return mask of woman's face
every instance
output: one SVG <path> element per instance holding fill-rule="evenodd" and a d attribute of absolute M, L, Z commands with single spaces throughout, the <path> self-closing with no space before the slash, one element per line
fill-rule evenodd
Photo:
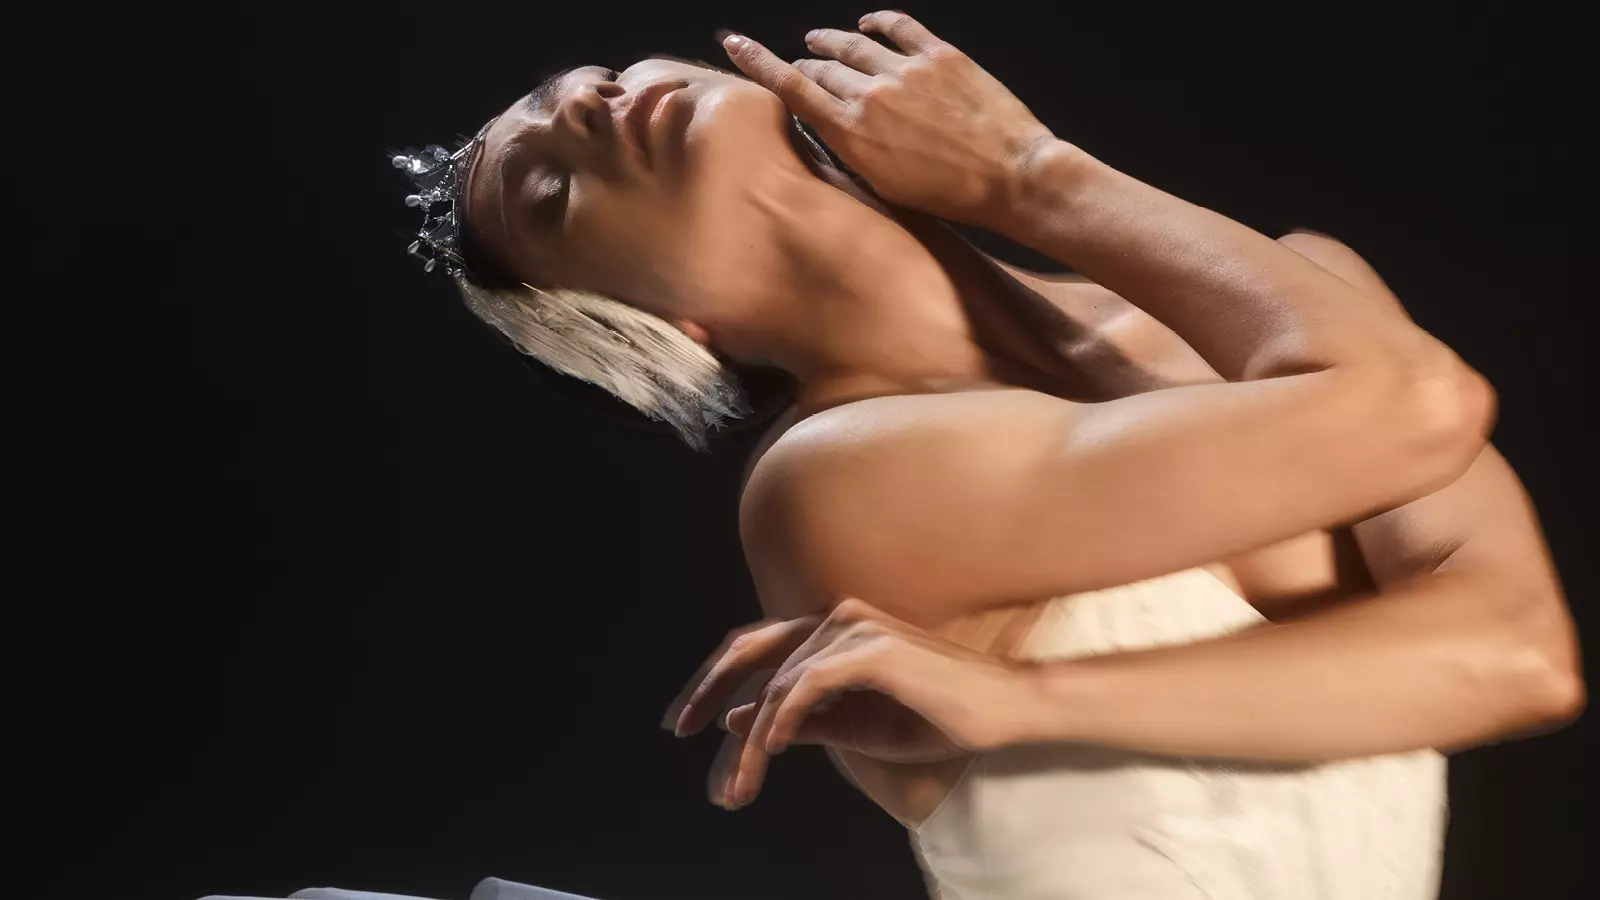
<path fill-rule="evenodd" d="M 738 284 L 761 260 L 771 220 L 752 199 L 755 187 L 806 173 L 806 166 L 790 142 L 789 115 L 775 95 L 744 78 L 702 65 L 660 58 L 645 60 L 619 73 L 596 67 L 575 69 L 553 78 L 513 105 L 491 125 L 469 179 L 466 220 L 479 244 L 525 283 L 593 290 L 669 319 L 693 320 L 718 301 L 718 286 Z"/>

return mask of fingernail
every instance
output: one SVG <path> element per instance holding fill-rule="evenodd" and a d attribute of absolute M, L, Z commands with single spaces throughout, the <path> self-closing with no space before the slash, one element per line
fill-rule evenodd
<path fill-rule="evenodd" d="M 746 39 L 739 34 L 729 32 L 722 40 L 723 47 L 730 52 L 735 52 L 742 48 L 746 43 Z"/>
<path fill-rule="evenodd" d="M 820 30 L 812 30 L 805 35 L 805 41 L 809 43 L 820 38 Z"/>

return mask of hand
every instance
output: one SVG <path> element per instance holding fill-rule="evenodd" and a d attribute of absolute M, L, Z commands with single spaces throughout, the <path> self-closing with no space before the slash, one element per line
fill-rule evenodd
<path fill-rule="evenodd" d="M 1053 136 L 1013 94 L 964 54 L 938 38 L 911 17 L 898 12 L 876 12 L 860 19 L 861 34 L 822 28 L 806 37 L 807 47 L 827 59 L 808 59 L 789 65 L 743 35 L 730 35 L 723 44 L 735 66 L 775 94 L 885 200 L 939 217 L 992 228 L 1004 217 L 1036 151 L 1052 142 Z M 899 47 L 899 53 L 872 40 L 867 34 L 881 35 Z"/>
<path fill-rule="evenodd" d="M 746 805 L 758 795 L 769 757 L 796 743 L 821 744 L 895 762 L 931 761 L 999 748 L 1023 735 L 1028 701 L 1022 666 L 986 657 L 929 633 L 856 600 L 846 600 L 830 614 L 763 624 L 735 634 L 710 660 L 669 715 L 679 736 L 701 730 L 717 713 L 725 701 L 757 672 L 778 666 L 756 702 L 735 708 L 725 719 L 732 736 L 710 778 L 712 801 L 731 809 Z"/>

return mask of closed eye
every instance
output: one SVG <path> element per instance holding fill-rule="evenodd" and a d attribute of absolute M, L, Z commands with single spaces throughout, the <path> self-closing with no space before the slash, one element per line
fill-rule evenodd
<path fill-rule="evenodd" d="M 560 224 L 565 217 L 571 186 L 571 179 L 567 173 L 559 171 L 550 171 L 547 175 L 541 177 L 531 200 L 529 214 L 535 224 L 544 227 L 554 227 Z"/>

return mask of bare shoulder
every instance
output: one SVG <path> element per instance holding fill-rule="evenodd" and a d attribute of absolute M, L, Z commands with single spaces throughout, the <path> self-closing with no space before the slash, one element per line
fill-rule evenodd
<path fill-rule="evenodd" d="M 746 488 L 746 503 L 768 499 L 772 493 L 798 483 L 813 489 L 821 482 L 896 471 L 913 471 L 921 464 L 973 451 L 986 453 L 1024 452 L 1010 440 L 1019 430 L 1063 423 L 1085 405 L 1027 389 L 996 388 L 945 393 L 886 396 L 851 402 L 793 422 L 767 448 L 752 469 Z"/>
<path fill-rule="evenodd" d="M 952 514 L 965 506 L 965 495 L 1015 496 L 1035 457 L 1049 453 L 1082 405 L 1027 390 L 997 389 L 928 395 L 890 396 L 855 402 L 818 413 L 792 425 L 769 447 L 752 469 L 741 498 L 740 529 L 746 555 L 767 613 L 782 616 L 808 614 L 843 596 L 871 597 L 876 605 L 926 622 L 921 612 L 937 611 L 939 587 L 930 576 L 943 568 L 907 552 L 906 536 L 962 527 Z"/>
<path fill-rule="evenodd" d="M 865 487 L 861 479 L 871 479 L 874 495 L 885 491 L 884 477 L 918 488 L 915 479 L 937 464 L 966 459 L 974 454 L 995 461 L 995 457 L 1038 453 L 1040 444 L 1029 448 L 1016 441 L 1022 431 L 1040 431 L 1064 424 L 1084 405 L 1030 390 L 997 389 L 933 394 L 887 396 L 852 402 L 796 421 L 768 446 L 749 474 L 741 504 L 747 516 L 770 516 L 792 502 L 833 486 Z"/>

